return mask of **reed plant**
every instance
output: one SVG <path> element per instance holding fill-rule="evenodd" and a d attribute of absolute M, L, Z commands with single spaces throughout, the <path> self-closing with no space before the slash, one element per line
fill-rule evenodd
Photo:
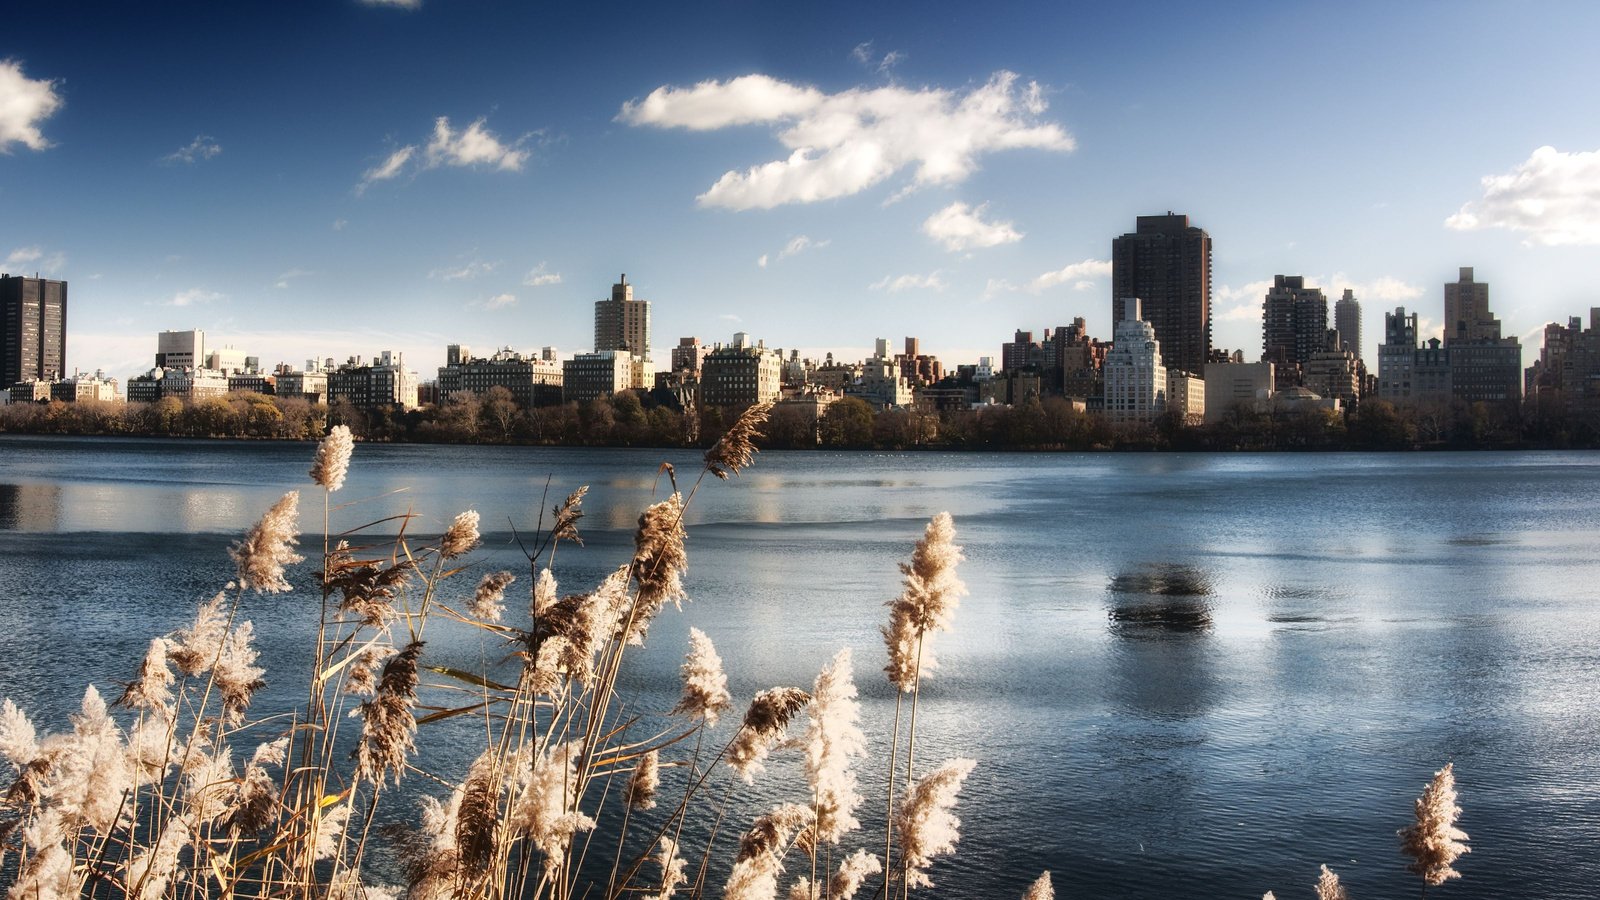
<path fill-rule="evenodd" d="M 260 710 L 253 704 L 265 681 L 249 612 L 291 588 L 291 569 L 302 561 L 298 491 L 287 492 L 231 549 L 234 577 L 182 628 L 154 639 L 114 700 L 89 686 L 64 732 L 43 735 L 9 698 L 0 707 L 0 752 L 16 773 L 0 805 L 0 873 L 12 873 L 7 900 L 221 898 L 662 900 L 719 896 L 731 900 L 886 900 L 935 887 L 938 859 L 954 852 L 961 834 L 954 808 L 975 761 L 956 757 L 930 766 L 916 755 L 922 682 L 935 670 L 934 636 L 951 629 L 964 586 L 956 571 L 963 558 L 949 513 L 934 516 L 900 568 L 904 589 L 887 604 L 884 671 L 897 696 L 883 765 L 881 811 L 873 814 L 860 785 L 869 747 L 849 648 L 825 661 L 811 684 L 759 690 L 738 719 L 721 658 L 707 633 L 690 628 L 679 697 L 670 709 L 635 712 L 623 690 L 622 674 L 658 616 L 686 600 L 686 512 L 709 474 L 723 481 L 752 464 L 768 405 L 752 406 L 711 450 L 686 493 L 667 464 L 665 496 L 640 514 L 631 554 L 588 591 L 562 594 L 555 575 L 558 549 L 580 545 L 585 487 L 576 488 L 531 529 L 515 533 L 527 570 L 477 572 L 470 558 L 481 543 L 477 512 L 463 511 L 438 535 L 418 534 L 420 519 L 411 512 L 361 521 L 360 503 L 335 503 L 355 450 L 349 429 L 334 427 L 318 446 L 309 475 L 322 502 L 321 554 L 313 576 L 320 593 L 302 699 L 292 710 Z M 1403 837 L 1427 885 L 1441 884 L 1462 851 L 1449 766 L 1417 803 L 1418 824 Z M 478 631 L 500 660 L 471 671 L 434 660 L 427 646 L 431 621 Z M 776 753 L 805 778 L 765 791 L 788 796 L 745 823 L 727 820 Z M 1323 867 L 1318 897 L 1343 898 L 1336 876 Z M 1055 896 L 1047 871 L 1025 891 L 1031 900 Z M 430 755 L 426 733 L 443 732 L 445 752 Z M 508 609 L 508 591 L 520 581 L 527 603 Z M 335 529 L 335 516 L 358 520 Z"/>

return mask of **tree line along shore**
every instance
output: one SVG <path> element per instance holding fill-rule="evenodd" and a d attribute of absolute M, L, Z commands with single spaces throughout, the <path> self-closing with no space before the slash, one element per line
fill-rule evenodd
<path fill-rule="evenodd" d="M 948 410 L 878 409 L 858 398 L 845 397 L 816 414 L 814 405 L 781 403 L 774 407 L 759 442 L 765 449 L 990 450 L 1181 450 L 1206 451 L 1476 449 L 1559 449 L 1600 447 L 1600 427 L 1533 403 L 1519 409 L 1484 404 L 1401 408 L 1382 401 L 1368 401 L 1351 410 L 1304 409 L 1271 411 L 1239 406 L 1211 425 L 1191 425 L 1172 413 L 1139 428 L 1113 428 L 1104 417 L 1057 397 L 1029 397 L 1013 405 Z M 153 403 L 59 402 L 0 406 L 0 432 L 22 434 L 105 435 L 296 440 L 317 440 L 333 425 L 347 425 L 358 440 L 388 442 L 628 447 L 703 447 L 711 445 L 738 417 L 741 409 L 706 406 L 692 416 L 659 394 L 625 392 L 583 403 L 523 408 L 501 387 L 482 394 L 461 393 L 416 409 L 363 409 L 343 401 L 325 404 L 242 391 L 192 402 L 169 396 Z"/>

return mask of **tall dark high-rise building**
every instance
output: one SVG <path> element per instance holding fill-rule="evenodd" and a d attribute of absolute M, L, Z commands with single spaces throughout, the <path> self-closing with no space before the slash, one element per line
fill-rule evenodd
<path fill-rule="evenodd" d="M 1363 359 L 1362 340 L 1361 307 L 1351 288 L 1345 288 L 1342 296 L 1335 305 L 1335 327 L 1340 345 L 1354 354 L 1359 359 Z"/>
<path fill-rule="evenodd" d="M 649 301 L 633 299 L 633 286 L 627 283 L 625 274 L 613 285 L 610 300 L 595 301 L 595 351 L 626 351 L 641 359 L 649 359 L 650 317 Z"/>
<path fill-rule="evenodd" d="M 26 379 L 51 380 L 66 376 L 65 339 L 67 311 L 67 282 L 0 274 L 0 386 L 6 387 Z"/>
<path fill-rule="evenodd" d="M 1114 239 L 1112 251 L 1113 321 L 1124 322 L 1126 300 L 1140 299 L 1143 319 L 1152 325 L 1166 368 L 1201 373 L 1211 348 L 1211 239 L 1203 229 L 1190 225 L 1188 216 L 1169 213 L 1163 216 L 1137 216 L 1136 231 Z"/>
<path fill-rule="evenodd" d="M 1300 372 L 1313 354 L 1325 349 L 1327 329 L 1327 299 L 1319 288 L 1305 286 L 1303 276 L 1276 275 L 1273 288 L 1265 295 L 1263 306 L 1263 360 L 1275 364 L 1280 385 L 1288 378 L 1295 384 L 1300 384 Z"/>

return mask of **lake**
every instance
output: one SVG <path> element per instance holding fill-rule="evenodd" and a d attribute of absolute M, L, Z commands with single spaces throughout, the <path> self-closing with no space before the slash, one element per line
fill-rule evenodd
<path fill-rule="evenodd" d="M 853 647 L 867 730 L 885 732 L 894 706 L 878 630 L 901 583 L 897 569 L 932 514 L 951 511 L 968 560 L 959 569 L 969 588 L 920 698 L 918 763 L 965 755 L 979 761 L 955 808 L 963 823 L 959 853 L 936 864 L 929 896 L 1016 897 L 1047 867 L 1061 897 L 1109 898 L 1309 896 L 1320 862 L 1333 866 L 1354 898 L 1415 896 L 1394 832 L 1412 821 L 1412 800 L 1441 765 L 1453 761 L 1472 851 L 1439 897 L 1600 897 L 1600 456 L 1581 453 L 1227 455 L 766 453 L 732 482 L 703 484 L 689 511 L 689 605 L 661 617 L 622 681 L 631 706 L 671 705 L 689 626 L 715 639 L 740 708 L 756 690 L 775 685 L 806 686 L 839 647 Z M 150 637 L 179 628 L 233 573 L 225 549 L 287 488 L 303 489 L 304 548 L 320 549 L 322 502 L 305 475 L 314 448 L 293 444 L 0 436 L 0 692 L 27 708 L 42 731 L 60 730 L 88 681 L 113 694 L 133 673 Z M 410 533 L 435 536 L 459 510 L 478 509 L 486 542 L 476 566 L 527 571 L 514 539 L 578 484 L 588 484 L 583 548 L 561 549 L 555 570 L 564 590 L 583 590 L 628 557 L 637 512 L 667 489 L 656 474 L 663 459 L 692 481 L 700 457 L 675 451 L 358 445 L 335 528 L 413 511 Z M 294 698 L 317 601 L 308 562 L 295 573 L 296 592 L 248 600 L 272 686 Z M 434 660 L 471 666 L 504 653 L 475 634 L 443 629 L 428 645 Z M 796 796 L 793 765 L 778 764 L 739 809 Z M 883 782 L 877 758 L 860 764 L 864 787 Z M 862 821 L 881 815 L 882 799 L 868 791 Z M 874 848 L 868 833 L 844 846 Z"/>

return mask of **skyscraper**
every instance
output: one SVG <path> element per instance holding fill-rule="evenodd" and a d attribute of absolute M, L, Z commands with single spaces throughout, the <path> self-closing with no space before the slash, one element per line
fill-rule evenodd
<path fill-rule="evenodd" d="M 1444 343 L 1448 345 L 1461 340 L 1493 340 L 1498 341 L 1501 337 L 1499 321 L 1489 311 L 1489 287 L 1487 283 L 1474 282 L 1474 271 L 1472 267 L 1460 267 L 1458 282 L 1445 284 L 1445 312 Z"/>
<path fill-rule="evenodd" d="M 649 301 L 633 299 L 633 286 L 627 283 L 624 273 L 619 282 L 613 285 L 610 300 L 595 301 L 595 351 L 624 350 L 641 359 L 649 359 L 650 316 Z"/>
<path fill-rule="evenodd" d="M 1263 360 L 1274 363 L 1280 384 L 1300 384 L 1304 364 L 1326 345 L 1327 319 L 1327 299 L 1320 289 L 1305 287 L 1303 276 L 1276 275 L 1273 288 L 1265 295 L 1263 306 Z"/>
<path fill-rule="evenodd" d="M 1502 338 L 1501 323 L 1490 311 L 1488 284 L 1475 282 L 1473 267 L 1460 267 L 1458 282 L 1444 284 L 1445 312 L 1444 346 L 1449 352 L 1453 397 L 1467 403 L 1483 402 L 1513 404 L 1521 400 L 1522 376 L 1520 343 L 1515 336 Z"/>
<path fill-rule="evenodd" d="M 1137 216 L 1136 231 L 1114 239 L 1112 251 L 1113 322 L 1127 322 L 1124 306 L 1129 299 L 1140 299 L 1143 319 L 1151 324 L 1168 367 L 1198 374 L 1202 371 L 1211 348 L 1211 239 L 1204 230 L 1189 224 L 1189 217 L 1168 212 L 1165 216 Z"/>
<path fill-rule="evenodd" d="M 65 341 L 68 287 L 65 281 L 0 274 L 0 386 L 7 387 L 25 379 L 52 380 L 66 376 Z"/>
<path fill-rule="evenodd" d="M 650 310 L 648 301 L 633 299 L 633 286 L 628 284 L 624 273 L 617 284 L 613 284 L 610 300 L 595 301 L 595 352 L 618 351 L 631 356 L 633 373 L 630 387 L 644 387 L 644 371 L 650 359 Z"/>
<path fill-rule="evenodd" d="M 1340 344 L 1354 354 L 1359 359 L 1363 359 L 1362 338 L 1361 307 L 1352 290 L 1346 288 L 1335 306 L 1335 326 Z"/>
<path fill-rule="evenodd" d="M 1141 303 L 1136 297 L 1123 305 L 1124 318 L 1116 322 L 1112 346 L 1103 364 L 1105 416 L 1115 428 L 1149 423 L 1167 407 L 1168 371 L 1163 364 L 1163 348 L 1151 325 L 1141 318 Z"/>

